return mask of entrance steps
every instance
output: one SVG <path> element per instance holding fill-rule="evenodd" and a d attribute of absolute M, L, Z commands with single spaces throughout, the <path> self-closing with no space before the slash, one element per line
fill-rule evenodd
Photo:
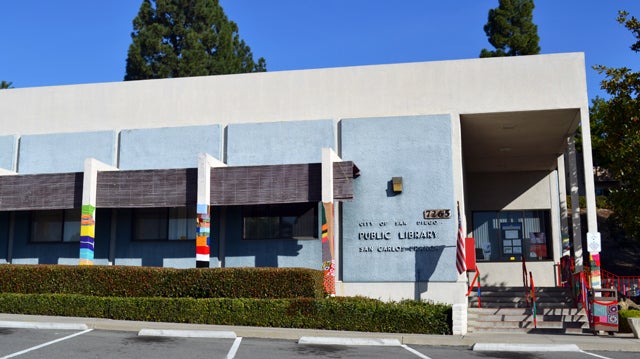
<path fill-rule="evenodd" d="M 515 331 L 524 332 L 575 333 L 582 333 L 584 329 L 589 330 L 588 320 L 584 310 L 576 308 L 572 301 L 570 291 L 566 288 L 544 287 L 536 289 L 536 311 L 537 329 L 534 325 L 533 309 L 527 306 L 523 287 L 483 287 L 481 291 L 481 309 L 477 304 L 477 293 L 470 294 L 468 314 L 468 332 L 511 332 Z"/>

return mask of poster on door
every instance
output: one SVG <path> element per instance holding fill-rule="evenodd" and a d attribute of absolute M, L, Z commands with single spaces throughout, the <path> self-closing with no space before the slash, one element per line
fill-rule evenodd
<path fill-rule="evenodd" d="M 502 236 L 502 253 L 507 256 L 511 256 L 512 260 L 517 256 L 522 255 L 522 223 L 519 223 L 501 223 L 500 227 Z"/>
<path fill-rule="evenodd" d="M 530 232 L 530 236 L 529 257 L 532 258 L 543 259 L 547 257 L 547 249 L 546 236 L 544 232 Z"/>

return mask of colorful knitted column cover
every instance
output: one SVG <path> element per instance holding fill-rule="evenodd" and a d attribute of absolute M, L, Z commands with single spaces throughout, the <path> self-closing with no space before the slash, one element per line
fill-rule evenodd
<path fill-rule="evenodd" d="M 601 279 L 600 257 L 600 253 L 594 253 L 590 255 L 591 273 L 591 287 L 594 289 L 598 289 L 602 288 Z"/>
<path fill-rule="evenodd" d="M 210 205 L 197 205 L 197 217 L 196 240 L 196 268 L 208 268 L 210 264 Z"/>
<path fill-rule="evenodd" d="M 333 225 L 333 203 L 329 202 L 327 203 L 323 203 L 322 212 L 322 266 L 324 274 L 324 289 L 327 294 L 334 295 L 336 291 L 335 288 L 335 267 L 334 248 Z"/>
<path fill-rule="evenodd" d="M 95 206 L 89 205 L 83 205 L 81 211 L 80 245 L 80 254 L 79 265 L 93 265 L 94 255 L 95 229 Z"/>

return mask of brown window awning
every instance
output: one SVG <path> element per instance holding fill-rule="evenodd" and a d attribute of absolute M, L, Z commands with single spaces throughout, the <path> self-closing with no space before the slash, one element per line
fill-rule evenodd
<path fill-rule="evenodd" d="M 0 176 L 0 210 L 5 211 L 29 210 L 44 209 L 62 209 L 77 208 L 81 207 L 82 197 L 83 173 L 61 173 L 55 174 L 13 175 Z"/>
<path fill-rule="evenodd" d="M 141 170 L 113 171 L 99 172 L 97 179 L 97 193 L 96 201 L 97 207 L 108 208 L 132 208 L 155 207 L 179 207 L 195 205 L 197 200 L 197 168 L 185 168 L 183 169 Z"/>
<path fill-rule="evenodd" d="M 320 163 L 305 164 L 220 167 L 211 169 L 211 204 L 220 206 L 227 205 L 245 205 L 319 202 L 322 198 L 321 167 Z M 359 173 L 357 167 L 350 161 L 334 162 L 334 200 L 349 200 L 353 199 L 353 180 Z"/>
<path fill-rule="evenodd" d="M 211 206 L 321 202 L 321 163 L 305 164 L 220 167 L 211 169 Z M 98 172 L 96 200 L 97 207 L 106 208 L 180 207 L 196 205 L 198 176 L 196 167 L 179 169 L 110 171 Z M 25 210 L 79 208 L 82 204 L 83 173 L 64 173 L 62 174 L 45 174 L 0 176 L 0 211 Z M 358 169 L 352 161 L 334 162 L 334 200 L 341 201 L 353 199 L 353 179 L 359 175 Z"/>

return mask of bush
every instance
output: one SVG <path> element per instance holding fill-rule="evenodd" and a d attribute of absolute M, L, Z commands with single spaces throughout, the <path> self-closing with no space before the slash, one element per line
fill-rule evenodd
<path fill-rule="evenodd" d="M 417 301 L 406 301 L 398 303 L 388 303 L 366 298 L 332 298 L 322 299 L 304 298 L 282 299 L 230 298 L 182 298 L 104 297 L 62 294 L 20 294 L 6 293 L 0 295 L 0 312 L 9 313 L 106 318 L 110 319 L 186 323 L 251 326 L 379 332 L 436 334 L 451 334 L 451 307 L 447 305 L 426 303 Z"/>
<path fill-rule="evenodd" d="M 624 333 L 631 333 L 632 331 L 628 323 L 627 318 L 640 318 L 640 310 L 620 310 L 619 313 L 619 332 Z"/>
<path fill-rule="evenodd" d="M 185 269 L 115 266 L 73 266 L 51 265 L 1 265 L 0 270 L 0 293 L 44 294 L 49 293 L 86 295 L 104 297 L 157 297 L 180 298 L 186 297 L 197 298 L 323 298 L 325 295 L 323 287 L 323 271 L 300 268 L 231 268 Z"/>
<path fill-rule="evenodd" d="M 611 205 L 607 196 L 603 195 L 599 195 L 595 197 L 596 203 L 596 208 L 601 209 L 611 209 Z M 584 196 L 579 196 L 579 205 L 581 209 L 587 208 L 586 207 L 586 197 Z M 567 194 L 566 198 L 567 202 L 567 206 L 570 210 L 572 207 L 571 196 Z"/>
<path fill-rule="evenodd" d="M 392 303 L 361 297 L 324 298 L 322 271 L 306 269 L 274 268 L 173 269 L 169 268 L 92 266 L 27 265 L 1 265 L 0 270 L 0 312 L 20 314 L 89 317 L 129 320 L 209 324 L 383 332 L 442 334 L 451 334 L 451 306 L 411 301 Z"/>

